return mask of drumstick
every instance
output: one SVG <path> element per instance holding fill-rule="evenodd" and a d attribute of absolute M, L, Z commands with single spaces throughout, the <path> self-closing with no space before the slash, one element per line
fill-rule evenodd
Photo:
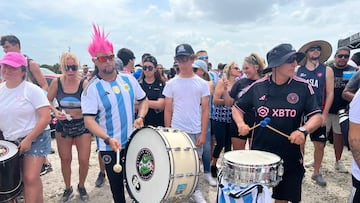
<path fill-rule="evenodd" d="M 113 171 L 117 173 L 120 173 L 122 170 L 122 166 L 120 164 L 120 151 L 121 150 L 117 149 L 116 154 L 116 163 L 113 167 Z"/>
<path fill-rule="evenodd" d="M 287 138 L 290 136 L 286 134 L 268 125 L 266 125 L 266 127 L 281 135 Z"/>
<path fill-rule="evenodd" d="M 260 126 L 260 125 L 263 126 L 264 125 L 265 126 L 272 120 L 268 117 L 267 117 L 259 123 L 250 128 L 249 131 L 250 131 Z"/>

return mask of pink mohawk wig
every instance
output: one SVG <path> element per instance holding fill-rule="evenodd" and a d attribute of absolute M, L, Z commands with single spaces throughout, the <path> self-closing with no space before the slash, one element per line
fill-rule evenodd
<path fill-rule="evenodd" d="M 104 33 L 104 29 L 101 33 L 98 25 L 97 27 L 94 23 L 93 25 L 94 33 L 92 38 L 92 42 L 89 44 L 88 49 L 89 54 L 93 57 L 97 56 L 96 55 L 96 53 L 100 52 L 106 54 L 110 51 L 113 53 L 113 47 L 112 43 L 107 40 L 108 34 L 106 36 Z"/>

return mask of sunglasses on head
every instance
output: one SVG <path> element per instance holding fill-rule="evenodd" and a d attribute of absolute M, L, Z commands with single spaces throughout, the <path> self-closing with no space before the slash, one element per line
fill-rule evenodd
<path fill-rule="evenodd" d="M 340 58 L 347 59 L 351 56 L 350 55 L 340 54 L 336 56 L 338 57 L 336 58 Z"/>
<path fill-rule="evenodd" d="M 207 56 L 199 56 L 198 59 L 202 60 L 210 58 Z"/>
<path fill-rule="evenodd" d="M 107 60 L 112 61 L 113 61 L 115 56 L 113 55 L 105 55 L 107 56 L 103 56 L 93 57 L 96 59 L 100 62 L 103 63 L 109 61 Z"/>
<path fill-rule="evenodd" d="M 321 51 L 321 47 L 319 46 L 313 46 L 315 47 L 311 47 L 307 50 L 311 52 L 312 52 L 316 50 L 317 51 Z"/>
<path fill-rule="evenodd" d="M 144 71 L 149 70 L 147 71 L 151 71 L 155 68 L 151 66 L 144 66 L 142 68 Z"/>
<path fill-rule="evenodd" d="M 72 70 L 73 71 L 77 71 L 78 70 L 78 66 L 76 65 L 66 65 L 65 68 L 66 71 Z"/>
<path fill-rule="evenodd" d="M 290 64 L 291 64 L 295 62 L 297 58 L 297 57 L 298 56 L 294 55 L 290 57 L 284 62 Z"/>

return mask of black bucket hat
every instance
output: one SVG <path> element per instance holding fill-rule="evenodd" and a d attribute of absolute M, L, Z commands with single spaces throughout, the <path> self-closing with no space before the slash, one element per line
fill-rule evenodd
<path fill-rule="evenodd" d="M 264 69 L 263 74 L 268 73 L 272 71 L 272 68 L 274 68 L 278 67 L 286 62 L 291 56 L 296 55 L 296 61 L 299 63 L 305 56 L 305 54 L 300 52 L 296 52 L 295 48 L 294 50 L 291 44 L 281 44 L 271 49 L 267 54 L 267 60 L 268 64 L 267 68 Z"/>

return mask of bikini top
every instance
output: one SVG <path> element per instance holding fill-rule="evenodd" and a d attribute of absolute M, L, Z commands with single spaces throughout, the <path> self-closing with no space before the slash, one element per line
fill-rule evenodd
<path fill-rule="evenodd" d="M 64 92 L 62 84 L 60 78 L 58 78 L 58 89 L 56 97 L 57 100 L 60 108 L 69 109 L 80 109 L 81 107 L 81 96 L 83 89 L 83 85 L 84 79 L 81 80 L 78 88 L 77 92 L 73 93 L 66 93 Z"/>

